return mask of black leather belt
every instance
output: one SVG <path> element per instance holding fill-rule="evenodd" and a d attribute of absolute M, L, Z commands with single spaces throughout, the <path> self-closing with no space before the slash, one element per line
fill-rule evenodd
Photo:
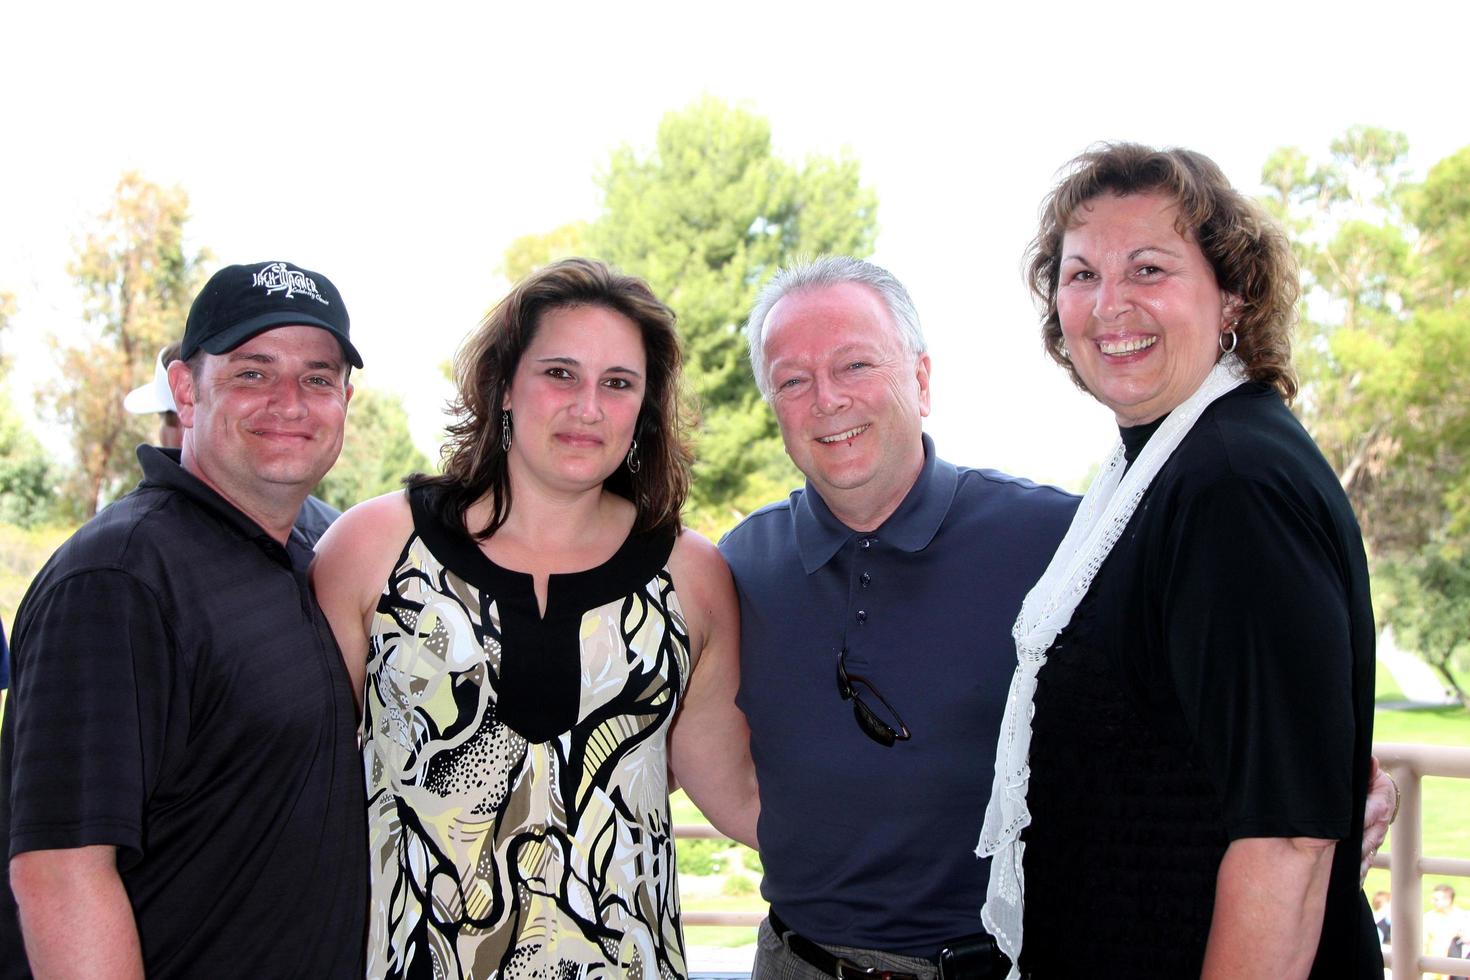
<path fill-rule="evenodd" d="M 772 911 L 768 911 L 768 920 L 775 933 L 795 956 L 822 972 L 839 980 L 861 977 L 871 980 L 920 980 L 919 975 L 909 972 L 885 970 L 873 967 L 866 967 L 836 955 L 814 942 L 794 932 Z"/>

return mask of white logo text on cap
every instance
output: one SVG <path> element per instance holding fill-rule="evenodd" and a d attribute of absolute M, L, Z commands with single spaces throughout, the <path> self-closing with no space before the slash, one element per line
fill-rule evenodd
<path fill-rule="evenodd" d="M 298 292 L 325 305 L 329 305 L 328 301 L 322 297 L 314 280 L 298 270 L 292 269 L 284 263 L 276 262 L 266 266 L 254 274 L 252 285 L 266 287 L 267 293 L 272 294 L 284 291 L 285 298 L 293 298 Z"/>

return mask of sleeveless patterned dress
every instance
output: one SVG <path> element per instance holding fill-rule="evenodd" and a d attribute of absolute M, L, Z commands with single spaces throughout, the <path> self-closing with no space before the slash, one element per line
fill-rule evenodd
<path fill-rule="evenodd" d="M 667 789 L 667 734 L 689 675 L 688 636 L 666 565 L 674 535 L 631 535 L 612 559 L 592 570 L 549 578 L 546 616 L 539 614 L 530 576 L 497 567 L 462 530 L 446 527 L 427 504 L 426 487 L 409 492 L 415 530 L 399 557 L 372 621 L 362 736 L 368 790 L 372 902 L 368 942 L 368 976 L 399 978 L 679 978 L 686 977 Z"/>

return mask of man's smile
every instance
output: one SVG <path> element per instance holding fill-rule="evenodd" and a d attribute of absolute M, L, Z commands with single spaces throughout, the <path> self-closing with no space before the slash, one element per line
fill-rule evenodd
<path fill-rule="evenodd" d="M 833 444 L 850 440 L 863 433 L 869 428 L 871 424 L 865 424 L 831 435 L 818 437 L 816 441 L 826 444 Z"/>

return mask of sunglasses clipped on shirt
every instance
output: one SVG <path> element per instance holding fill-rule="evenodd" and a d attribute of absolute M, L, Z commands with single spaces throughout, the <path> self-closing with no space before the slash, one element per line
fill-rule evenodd
<path fill-rule="evenodd" d="M 854 715 L 859 728 L 872 740 L 886 747 L 892 747 L 896 741 L 905 741 L 911 739 L 911 733 L 898 713 L 873 683 L 862 675 L 848 672 L 845 666 L 846 647 L 840 651 L 837 660 L 837 686 L 839 695 L 844 701 L 852 700 L 854 709 Z M 898 728 L 891 725 L 878 715 L 858 691 L 860 684 L 882 705 Z"/>

